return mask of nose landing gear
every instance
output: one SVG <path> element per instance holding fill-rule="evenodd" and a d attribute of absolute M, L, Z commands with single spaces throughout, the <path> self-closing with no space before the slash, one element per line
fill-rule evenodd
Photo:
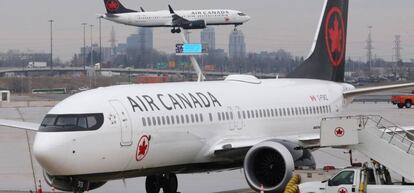
<path fill-rule="evenodd" d="M 177 178 L 175 174 L 169 173 L 170 174 L 157 175 L 151 176 L 147 176 L 146 181 L 146 192 L 149 193 L 159 193 L 162 187 L 164 193 L 177 193 L 178 186 L 178 182 Z"/>
<path fill-rule="evenodd" d="M 171 33 L 174 33 L 172 34 L 177 33 L 181 33 L 181 29 L 179 28 L 175 29 L 177 28 L 173 28 L 172 30 L 171 28 Z"/>
<path fill-rule="evenodd" d="M 233 31 L 234 29 L 234 31 L 238 31 L 238 26 L 241 24 L 235 24 L 234 27 Z"/>

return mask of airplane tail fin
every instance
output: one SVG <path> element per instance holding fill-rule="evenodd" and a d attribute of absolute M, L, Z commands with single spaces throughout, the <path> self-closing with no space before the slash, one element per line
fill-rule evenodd
<path fill-rule="evenodd" d="M 349 0 L 325 0 L 325 4 L 314 43 L 310 55 L 300 66 L 290 73 L 288 75 L 289 78 L 305 78 L 327 80 L 338 82 L 344 82 L 345 62 L 348 15 L 348 8 Z"/>
<path fill-rule="evenodd" d="M 104 0 L 105 8 L 106 6 L 107 13 L 112 14 L 126 13 L 137 12 L 137 11 L 125 8 L 119 1 L 120 0 Z"/>

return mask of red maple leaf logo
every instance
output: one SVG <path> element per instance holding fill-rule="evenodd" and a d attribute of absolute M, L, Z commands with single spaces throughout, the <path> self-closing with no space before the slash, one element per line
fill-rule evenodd
<path fill-rule="evenodd" d="M 330 61 L 332 66 L 336 68 L 340 66 L 344 60 L 345 52 L 345 43 L 346 45 L 345 38 L 346 40 L 345 33 L 346 35 L 344 19 L 342 15 L 342 10 L 337 7 L 333 7 L 328 13 L 326 18 L 325 27 L 325 33 L 324 33 L 327 52 Z"/>
<path fill-rule="evenodd" d="M 349 193 L 346 191 L 348 190 L 344 188 L 340 188 L 338 191 L 338 193 Z"/>
<path fill-rule="evenodd" d="M 341 48 L 342 32 L 343 34 L 342 29 L 339 29 L 339 22 L 337 17 L 335 17 L 333 24 L 333 28 L 329 29 L 329 37 L 331 41 L 331 51 L 332 53 L 336 51 L 340 53 L 341 52 Z"/>
<path fill-rule="evenodd" d="M 335 129 L 335 135 L 339 137 L 345 136 L 344 135 L 345 131 L 344 130 L 342 127 L 339 127 Z"/>
<path fill-rule="evenodd" d="M 112 11 L 116 11 L 117 10 L 119 6 L 119 2 L 116 0 L 112 0 L 108 1 L 107 5 L 106 5 L 108 9 L 108 10 Z"/>
<path fill-rule="evenodd" d="M 142 156 L 146 154 L 147 149 L 148 145 L 147 146 L 145 139 L 142 144 L 139 145 L 139 151 L 138 156 L 141 156 L 142 154 Z"/>
<path fill-rule="evenodd" d="M 150 141 L 150 137 L 146 135 L 145 135 L 141 137 L 138 143 L 138 146 L 136 152 L 136 160 L 139 161 L 143 160 L 146 156 L 149 150 Z"/>

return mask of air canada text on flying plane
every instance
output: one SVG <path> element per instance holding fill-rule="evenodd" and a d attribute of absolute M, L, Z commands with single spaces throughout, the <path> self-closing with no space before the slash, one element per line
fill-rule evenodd
<path fill-rule="evenodd" d="M 193 109 L 202 108 L 217 107 L 221 107 L 222 105 L 216 97 L 212 93 L 208 92 L 196 92 L 192 93 L 181 93 L 161 94 L 157 94 L 152 96 L 148 95 L 139 95 L 133 97 L 127 96 L 129 102 L 133 111 L 134 112 L 139 111 L 143 112 L 160 110 L 163 108 L 167 110 L 184 109 Z"/>
<path fill-rule="evenodd" d="M 214 10 L 212 11 L 192 11 L 192 14 L 195 15 L 205 15 L 220 14 L 230 14 L 230 12 L 225 10 Z"/>

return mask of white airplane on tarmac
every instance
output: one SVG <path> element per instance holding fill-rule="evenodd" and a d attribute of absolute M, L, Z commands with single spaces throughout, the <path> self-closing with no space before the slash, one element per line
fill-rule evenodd
<path fill-rule="evenodd" d="M 315 127 L 319 125 L 321 118 L 339 114 L 355 96 L 367 93 L 414 86 L 414 83 L 356 89 L 351 85 L 344 83 L 345 52 L 348 11 L 348 0 L 326 0 L 320 22 L 320 26 L 309 58 L 285 79 L 275 79 L 263 80 L 247 75 L 230 75 L 224 81 L 172 83 L 116 86 L 95 89 L 76 94 L 62 101 L 48 112 L 41 124 L 0 120 L 0 125 L 35 131 L 36 135 L 33 146 L 35 158 L 44 169 L 44 175 L 48 184 L 60 190 L 80 193 L 98 188 L 111 180 L 139 177 L 146 177 L 146 193 L 159 193 L 162 188 L 164 193 L 177 193 L 177 174 L 219 171 L 243 168 L 247 182 L 253 190 L 260 191 L 262 185 L 265 192 L 281 192 L 290 178 L 294 169 L 301 166 L 316 167 L 310 150 L 301 147 L 318 144 L 319 132 Z"/>
<path fill-rule="evenodd" d="M 203 29 L 210 25 L 234 25 L 236 27 L 250 20 L 250 17 L 246 14 L 240 11 L 224 9 L 204 10 L 182 10 L 174 11 L 173 9 L 169 4 L 169 10 L 147 12 L 141 7 L 141 12 L 125 8 L 118 0 L 104 0 L 107 13 L 101 16 L 103 18 L 117 23 L 140 27 L 172 27 L 171 33 L 181 33 L 181 28 L 186 29 Z"/>

